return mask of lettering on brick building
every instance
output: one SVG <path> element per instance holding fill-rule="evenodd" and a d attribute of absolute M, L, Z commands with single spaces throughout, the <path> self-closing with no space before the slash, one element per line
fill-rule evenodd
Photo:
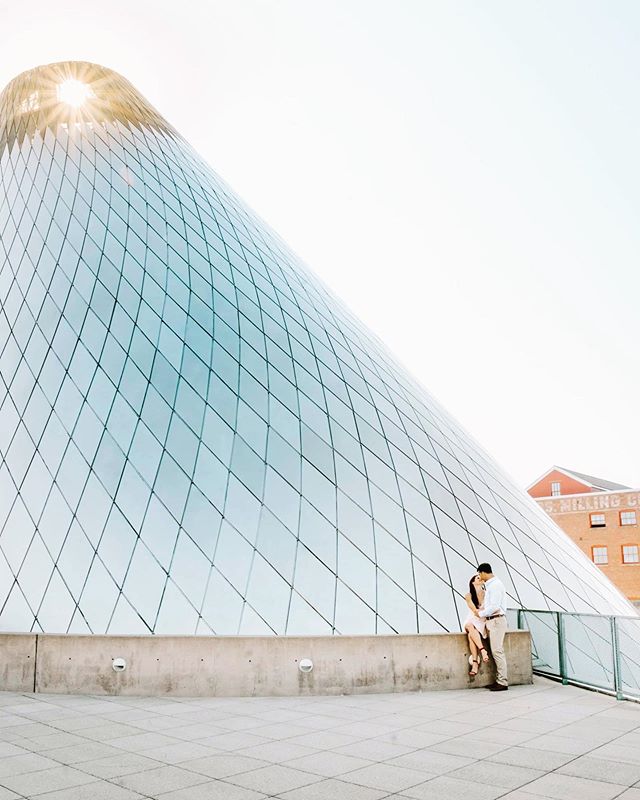
<path fill-rule="evenodd" d="M 540 501 L 539 505 L 549 514 L 555 515 L 568 513 L 602 511 L 612 509 L 640 507 L 640 492 L 630 493 L 611 493 L 561 497 L 556 499 Z"/>

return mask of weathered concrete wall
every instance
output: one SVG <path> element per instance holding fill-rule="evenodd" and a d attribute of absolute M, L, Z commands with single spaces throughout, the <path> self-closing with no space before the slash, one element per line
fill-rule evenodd
<path fill-rule="evenodd" d="M 148 636 L 144 637 L 39 635 L 35 685 L 38 692 L 110 695 L 238 696 L 338 694 L 453 689 L 487 685 L 494 680 L 493 662 L 483 667 L 473 683 L 468 677 L 467 644 L 464 634 L 439 634 L 434 635 L 338 636 L 328 637 L 199 637 Z M 511 684 L 530 683 L 533 678 L 529 632 L 513 631 L 506 636 L 506 648 Z M 313 671 L 305 674 L 299 670 L 299 661 L 307 658 L 313 660 Z M 113 659 L 124 658 L 128 665 L 122 673 L 113 671 Z"/>
<path fill-rule="evenodd" d="M 37 634 L 22 634 L 0 634 L 0 689 L 19 692 L 34 692 Z"/>

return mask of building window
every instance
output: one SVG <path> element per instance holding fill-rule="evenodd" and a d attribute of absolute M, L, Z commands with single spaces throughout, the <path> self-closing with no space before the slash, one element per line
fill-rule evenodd
<path fill-rule="evenodd" d="M 636 515 L 636 511 L 620 511 L 620 526 L 637 525 Z"/>
<path fill-rule="evenodd" d="M 591 528 L 597 528 L 606 527 L 605 515 L 600 513 L 590 513 L 590 524 Z"/>
<path fill-rule="evenodd" d="M 640 563 L 640 559 L 639 548 L 637 544 L 632 545 L 622 545 L 622 559 L 624 564 L 635 564 Z"/>
<path fill-rule="evenodd" d="M 553 481 L 551 484 L 551 496 L 555 497 L 556 496 L 560 496 L 561 494 L 561 486 L 559 481 Z"/>
<path fill-rule="evenodd" d="M 608 550 L 606 546 L 593 546 L 592 549 L 592 559 L 595 564 L 600 565 L 604 565 L 608 564 Z"/>

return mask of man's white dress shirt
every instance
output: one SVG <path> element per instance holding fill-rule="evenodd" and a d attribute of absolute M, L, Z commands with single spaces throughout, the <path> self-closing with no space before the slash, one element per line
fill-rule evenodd
<path fill-rule="evenodd" d="M 505 587 L 500 579 L 494 577 L 485 582 L 485 595 L 483 607 L 479 612 L 479 616 L 485 618 L 499 614 L 506 615 L 507 597 Z"/>

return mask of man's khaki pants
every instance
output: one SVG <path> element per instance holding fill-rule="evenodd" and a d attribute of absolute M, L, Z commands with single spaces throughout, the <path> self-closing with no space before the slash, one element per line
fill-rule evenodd
<path fill-rule="evenodd" d="M 486 626 L 488 631 L 492 654 L 496 667 L 496 682 L 503 685 L 508 685 L 507 664 L 504 649 L 504 639 L 507 629 L 507 625 L 506 616 L 501 616 L 486 621 Z"/>

